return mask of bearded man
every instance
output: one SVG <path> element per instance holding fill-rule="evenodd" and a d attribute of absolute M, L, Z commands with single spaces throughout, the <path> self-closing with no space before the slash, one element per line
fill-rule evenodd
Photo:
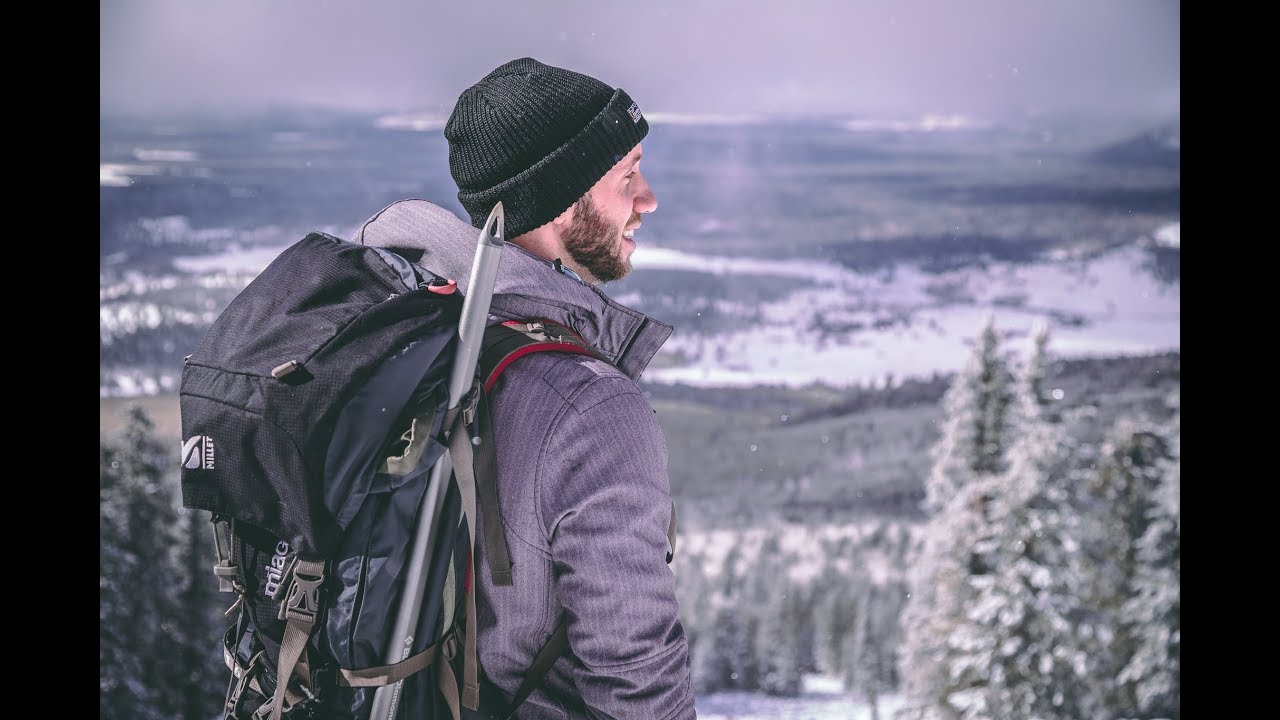
<path fill-rule="evenodd" d="M 540 651 L 555 635 L 568 642 L 544 678 L 518 708 L 519 718 L 642 718 L 656 720 L 695 718 L 688 643 L 679 620 L 671 558 L 674 522 L 664 432 L 636 380 L 674 328 L 611 300 L 598 285 L 627 276 L 643 216 L 657 209 L 657 200 L 640 169 L 647 119 L 627 93 L 588 76 L 525 57 L 503 64 L 461 93 L 445 128 L 451 173 L 473 229 L 440 207 L 418 199 L 394 203 L 363 225 L 361 243 L 422 251 L 422 265 L 465 278 L 475 246 L 474 228 L 483 227 L 496 203 L 504 204 L 506 243 L 496 280 L 489 322 L 550 320 L 573 329 L 598 355 L 538 351 L 509 364 L 490 391 L 500 518 L 479 513 L 475 537 L 485 537 L 485 523 L 501 522 L 511 560 L 511 577 L 495 583 L 484 541 L 476 544 L 478 654 L 484 679 L 510 703 Z"/>

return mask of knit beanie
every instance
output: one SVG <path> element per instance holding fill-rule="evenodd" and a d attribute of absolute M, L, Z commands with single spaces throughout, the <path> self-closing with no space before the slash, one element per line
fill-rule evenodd
<path fill-rule="evenodd" d="M 457 196 L 476 228 L 482 227 L 497 201 L 504 203 L 504 235 L 511 239 L 550 222 L 580 198 L 647 135 L 648 125 L 637 104 L 621 89 L 615 89 L 594 78 L 524 57 L 504 64 L 461 93 L 443 132 L 448 142 L 450 172 L 459 189 Z"/>

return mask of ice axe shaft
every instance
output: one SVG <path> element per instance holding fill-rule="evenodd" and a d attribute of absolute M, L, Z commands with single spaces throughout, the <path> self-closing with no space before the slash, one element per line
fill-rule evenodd
<path fill-rule="evenodd" d="M 487 323 L 497 270 L 504 245 L 504 213 L 502 202 L 497 202 L 480 232 L 460 319 L 457 344 L 449 384 L 449 410 L 456 410 L 469 393 L 474 385 L 477 362 Z M 429 551 L 435 544 L 446 491 L 453 469 L 451 453 L 446 451 L 433 465 L 413 536 L 413 544 L 395 623 L 386 651 L 386 664 L 398 663 L 409 657 L 412 651 L 428 575 Z M 375 692 L 370 718 L 374 720 L 395 720 L 404 680 L 377 688 Z M 474 519 L 469 519 L 473 526 L 471 531 L 474 538 Z M 467 622 L 475 622 L 474 618 L 467 617 Z"/>

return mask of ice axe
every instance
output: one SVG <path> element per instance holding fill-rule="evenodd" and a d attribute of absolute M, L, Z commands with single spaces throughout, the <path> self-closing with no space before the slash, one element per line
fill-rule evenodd
<path fill-rule="evenodd" d="M 462 404 L 475 386 L 477 362 L 487 323 L 497 270 L 504 245 L 504 209 L 499 201 L 493 208 L 479 235 L 470 277 L 461 312 L 456 351 L 450 375 L 447 420 L 462 415 Z M 429 552 L 436 542 L 446 492 L 453 469 L 453 449 L 441 455 L 432 467 L 413 535 L 413 545 L 393 629 L 386 651 L 387 665 L 403 661 L 411 655 L 428 576 Z M 404 680 L 376 688 L 370 716 L 371 720 L 395 720 Z M 472 544 L 474 548 L 476 505 L 474 483 L 460 482 L 460 493 Z M 470 443 L 464 420 L 444 426 L 450 433 L 451 449 L 461 442 Z M 476 618 L 473 613 L 466 616 L 468 637 L 474 638 Z M 463 705 L 473 706 L 476 698 L 468 698 L 464 689 Z M 469 593 L 474 596 L 474 581 Z"/>

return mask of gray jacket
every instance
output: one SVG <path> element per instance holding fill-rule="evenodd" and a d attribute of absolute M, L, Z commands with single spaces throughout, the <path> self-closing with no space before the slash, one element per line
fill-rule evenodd
<path fill-rule="evenodd" d="M 563 615 L 568 618 L 569 650 L 520 709 L 520 718 L 630 718 L 656 720 L 695 718 L 688 645 L 678 617 L 674 576 L 666 563 L 671 506 L 665 438 L 636 379 L 674 329 L 610 300 L 604 293 L 556 271 L 549 263 L 510 243 L 502 251 L 491 308 L 490 321 L 548 319 L 572 327 L 614 364 L 564 353 L 539 353 L 522 358 L 503 373 L 491 394 L 497 456 L 499 504 L 512 563 L 513 586 L 495 586 L 489 574 L 484 541 L 477 543 L 475 566 L 478 577 L 478 655 L 487 677 L 510 696 Z M 397 249 L 431 271 L 456 280 L 465 293 L 479 231 L 442 208 L 421 199 L 394 203 L 364 224 L 353 240 L 364 244 Z M 480 516 L 475 537 L 483 539 L 486 517 Z"/>

